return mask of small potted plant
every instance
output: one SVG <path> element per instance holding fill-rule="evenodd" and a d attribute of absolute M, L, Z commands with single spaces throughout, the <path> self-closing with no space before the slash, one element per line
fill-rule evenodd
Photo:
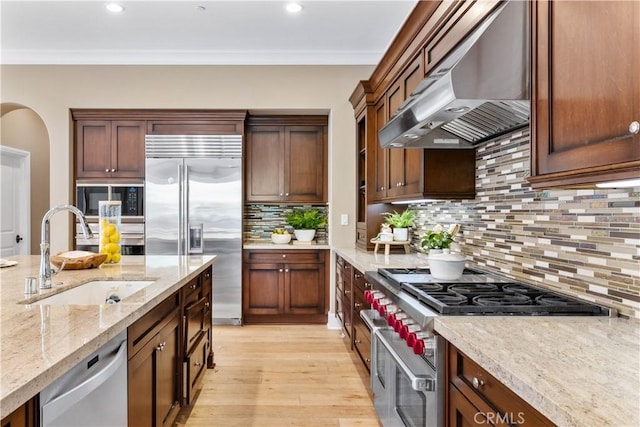
<path fill-rule="evenodd" d="M 394 210 L 393 212 L 386 212 L 381 214 L 386 217 L 386 223 L 393 227 L 394 240 L 399 241 L 408 241 L 408 229 L 415 226 L 416 211 L 406 210 L 400 214 Z"/>
<path fill-rule="evenodd" d="M 313 241 L 317 228 L 327 225 L 327 217 L 317 209 L 308 208 L 304 209 L 299 208 L 285 214 L 286 222 L 293 227 L 295 236 L 298 241 L 305 242 L 309 242 Z"/>
<path fill-rule="evenodd" d="M 291 236 L 287 230 L 283 228 L 275 228 L 272 233 L 271 235 L 271 239 L 273 243 L 278 244 L 287 244 L 291 241 Z"/>
<path fill-rule="evenodd" d="M 422 248 L 430 252 L 440 252 L 445 249 L 449 249 L 451 244 L 453 243 L 453 237 L 459 232 L 459 224 L 452 224 L 447 231 L 442 226 L 438 224 L 430 231 L 426 231 L 421 240 L 421 244 Z"/>

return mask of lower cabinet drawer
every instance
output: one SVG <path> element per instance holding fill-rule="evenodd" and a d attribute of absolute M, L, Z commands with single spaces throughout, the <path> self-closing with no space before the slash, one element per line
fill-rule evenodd
<path fill-rule="evenodd" d="M 354 313 L 354 326 L 353 331 L 354 346 L 356 351 L 362 360 L 369 373 L 371 369 L 371 347 L 370 332 L 366 325 L 358 318 L 357 320 L 355 316 L 360 314 L 358 313 Z"/>
<path fill-rule="evenodd" d="M 191 348 L 198 338 L 200 334 L 205 328 L 205 317 L 207 310 L 206 304 L 207 300 L 206 298 L 202 298 L 185 308 L 185 314 L 184 318 L 185 322 L 185 339 L 184 337 L 185 352 L 189 352 Z"/>
<path fill-rule="evenodd" d="M 195 393 L 199 387 L 206 370 L 206 363 L 209 346 L 208 334 L 204 332 L 199 335 L 198 340 L 196 344 L 188 355 L 185 362 L 185 368 L 184 377 L 186 381 L 185 388 L 185 394 L 186 404 L 191 404 L 195 396 Z"/>

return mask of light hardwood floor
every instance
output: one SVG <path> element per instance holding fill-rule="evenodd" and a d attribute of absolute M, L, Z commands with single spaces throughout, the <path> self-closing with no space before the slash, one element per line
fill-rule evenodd
<path fill-rule="evenodd" d="M 368 390 L 368 380 L 359 373 L 355 354 L 349 351 L 338 330 L 329 330 L 323 325 L 254 325 L 248 326 L 214 326 L 213 335 L 216 369 L 207 371 L 202 389 L 190 414 L 181 414 L 175 425 L 181 427 L 219 426 L 230 427 L 304 427 L 308 426 L 367 427 L 378 427 L 379 423 Z"/>

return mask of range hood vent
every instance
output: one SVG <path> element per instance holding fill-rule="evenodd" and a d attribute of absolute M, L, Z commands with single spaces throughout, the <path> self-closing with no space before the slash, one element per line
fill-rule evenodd
<path fill-rule="evenodd" d="M 379 132 L 380 145 L 385 148 L 472 148 L 481 143 L 529 124 L 530 101 L 529 42 L 528 37 L 529 27 L 527 1 L 510 0 L 503 3 L 469 35 L 419 84 L 411 95 Z"/>

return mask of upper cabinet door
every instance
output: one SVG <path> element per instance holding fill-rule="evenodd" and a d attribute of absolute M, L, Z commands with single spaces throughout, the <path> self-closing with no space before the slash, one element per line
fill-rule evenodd
<path fill-rule="evenodd" d="M 261 123 L 247 126 L 246 164 L 246 200 L 250 202 L 279 203 L 325 203 L 327 196 L 327 124 L 304 124 L 305 116 L 276 116 L 272 118 L 267 116 L 252 119 Z M 322 119 L 311 115 L 313 123 L 322 123 Z M 270 120 L 274 124 L 267 124 Z"/>
<path fill-rule="evenodd" d="M 127 178 L 144 178 L 145 150 L 145 129 L 146 125 L 145 121 L 113 121 L 111 133 L 112 138 L 111 149 L 111 168 L 112 177 Z"/>
<path fill-rule="evenodd" d="M 640 55 L 637 50 L 640 45 L 640 2 L 634 1 L 539 1 L 532 3 L 533 80 L 532 105 L 532 176 L 530 180 L 534 187 L 546 187 L 585 184 L 603 181 L 637 177 L 640 172 L 640 132 L 633 133 L 640 119 Z"/>
<path fill-rule="evenodd" d="M 288 126 L 285 130 L 285 158 L 288 164 L 285 168 L 285 182 L 287 186 L 285 190 L 285 201 L 294 200 L 302 202 L 323 202 L 325 198 L 325 172 L 327 168 L 325 161 L 324 126 Z"/>
<path fill-rule="evenodd" d="M 85 121 L 77 121 L 75 129 L 76 133 L 76 167 L 77 177 L 86 178 L 101 178 L 109 175 L 111 166 L 111 122 L 103 120 L 89 120 Z"/>
<path fill-rule="evenodd" d="M 284 128 L 280 126 L 253 126 L 248 128 L 247 133 L 246 166 L 247 187 L 246 196 L 247 201 L 257 201 L 274 202 L 283 200 L 284 192 L 285 167 L 284 148 Z"/>
<path fill-rule="evenodd" d="M 145 121 L 78 120 L 75 127 L 76 135 L 76 173 L 78 178 L 144 178 L 144 158 Z"/>

